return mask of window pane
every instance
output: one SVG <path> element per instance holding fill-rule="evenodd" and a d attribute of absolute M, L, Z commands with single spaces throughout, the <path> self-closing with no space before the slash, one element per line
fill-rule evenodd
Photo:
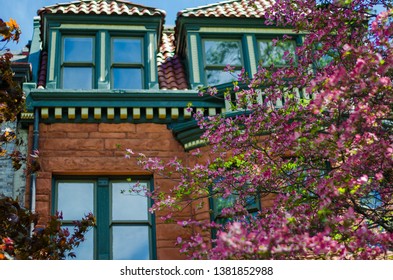
<path fill-rule="evenodd" d="M 112 238 L 113 242 L 112 246 L 113 260 L 145 260 L 150 259 L 149 240 L 149 226 L 112 226 Z"/>
<path fill-rule="evenodd" d="M 240 45 L 240 41 L 228 40 L 205 40 L 204 42 L 206 65 L 225 65 L 240 66 L 242 65 Z"/>
<path fill-rule="evenodd" d="M 112 49 L 113 57 L 113 62 L 116 63 L 142 63 L 142 40 L 138 39 L 137 39 L 115 38 L 117 39 L 113 39 L 113 51 Z"/>
<path fill-rule="evenodd" d="M 92 62 L 93 60 L 93 38 L 65 38 L 64 41 L 64 61 L 67 62 Z"/>
<path fill-rule="evenodd" d="M 112 220 L 141 220 L 148 221 L 148 199 L 143 190 L 147 188 L 147 183 L 139 183 L 137 187 L 135 183 L 123 182 L 112 183 Z M 136 192 L 140 189 L 140 193 Z"/>
<path fill-rule="evenodd" d="M 369 209 L 376 209 L 382 206 L 383 205 L 383 201 L 381 195 L 378 191 L 373 190 L 366 196 L 362 198 L 361 199 L 360 201 L 362 206 Z"/>
<path fill-rule="evenodd" d="M 233 206 L 237 198 L 237 196 L 235 195 L 231 195 L 225 198 L 221 197 L 214 198 L 215 210 L 216 214 L 219 215 L 221 215 L 220 214 L 224 208 L 228 208 Z"/>
<path fill-rule="evenodd" d="M 113 88 L 116 89 L 141 89 L 142 87 L 142 73 L 141 69 L 137 68 L 114 68 L 113 71 Z"/>
<path fill-rule="evenodd" d="M 294 57 L 295 51 L 295 43 L 292 41 L 280 41 L 275 45 L 273 45 L 273 41 L 266 40 L 264 41 L 259 41 L 260 58 L 262 66 L 268 67 L 272 65 L 279 66 L 283 66 L 288 64 L 288 60 L 290 57 Z M 288 51 L 289 53 L 285 60 L 285 52 Z"/>
<path fill-rule="evenodd" d="M 68 260 L 93 260 L 94 258 L 94 229 L 90 229 L 85 235 L 84 237 L 84 241 L 80 243 L 80 245 L 72 251 L 76 256 L 77 257 L 73 258 L 66 256 L 67 261 Z M 69 229 L 70 233 L 70 236 L 73 232 L 73 227 L 69 226 L 70 227 L 64 227 Z"/>
<path fill-rule="evenodd" d="M 57 210 L 63 212 L 63 220 L 79 220 L 84 217 L 85 214 L 92 213 L 94 214 L 94 184 L 87 182 L 58 182 L 57 198 L 58 206 Z"/>
<path fill-rule="evenodd" d="M 216 85 L 234 81 L 238 79 L 239 78 L 237 78 L 241 71 L 239 70 L 232 72 L 228 72 L 221 70 L 206 70 L 207 80 L 207 84 L 210 85 Z"/>
<path fill-rule="evenodd" d="M 91 89 L 92 87 L 92 68 L 90 67 L 64 67 L 63 70 L 63 79 L 62 83 L 64 89 Z"/>

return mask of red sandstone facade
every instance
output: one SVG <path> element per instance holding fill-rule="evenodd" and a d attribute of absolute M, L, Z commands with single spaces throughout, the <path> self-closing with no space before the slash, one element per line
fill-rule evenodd
<path fill-rule="evenodd" d="M 118 221 L 112 217 L 115 201 L 107 202 L 97 194 L 100 184 L 108 185 L 104 198 L 109 201 L 113 197 L 111 181 L 139 178 L 150 182 L 150 187 L 160 186 L 161 190 L 169 190 L 176 182 L 156 174 L 150 174 L 137 164 L 136 155 L 130 159 L 125 159 L 125 149 L 132 149 L 136 154 L 142 153 L 149 157 L 159 157 L 165 161 L 177 157 L 187 164 L 193 164 L 189 151 L 203 144 L 198 140 L 202 132 L 188 110 L 188 106 L 208 116 L 227 112 L 225 101 L 198 95 L 198 86 L 207 86 L 212 79 L 223 86 L 232 86 L 232 81 L 220 79 L 224 61 L 216 62 L 207 59 L 206 48 L 213 46 L 215 52 L 230 42 L 234 49 L 226 51 L 236 54 L 243 67 L 251 74 L 257 71 L 258 43 L 267 44 L 266 36 L 261 38 L 264 10 L 256 0 L 257 8 L 249 6 L 246 0 L 236 1 L 232 0 L 179 12 L 176 29 L 164 31 L 165 13 L 161 10 L 121 0 L 90 1 L 86 0 L 44 7 L 38 11 L 40 18 L 35 24 L 35 34 L 30 53 L 33 71 L 33 82 L 24 84 L 29 112 L 23 115 L 28 134 L 29 154 L 38 149 L 40 170 L 27 178 L 26 201 L 40 216 L 40 222 L 44 225 L 48 217 L 65 206 L 71 213 L 74 208 L 84 208 L 74 203 L 84 194 L 61 193 L 71 185 L 71 189 L 79 186 L 74 181 L 82 180 L 81 188 L 94 180 L 93 208 L 98 214 L 98 221 L 104 222 L 108 229 L 102 231 L 96 228 L 90 239 L 94 239 L 94 253 L 88 255 L 94 259 L 116 259 L 115 253 L 107 252 L 122 243 L 117 239 L 126 240 L 124 247 L 134 247 L 142 239 L 150 251 L 142 257 L 134 252 L 135 259 L 184 259 L 175 245 L 177 236 L 188 234 L 177 224 L 164 223 L 161 218 L 167 213 L 159 212 L 149 217 L 147 203 L 139 210 L 144 218 L 126 219 Z M 211 219 L 209 202 L 206 198 L 204 209 L 193 212 L 190 206 L 180 213 L 184 218 Z M 147 235 L 134 240 L 125 235 L 116 239 L 126 227 L 138 228 Z M 270 205 L 272 197 L 263 197 L 263 207 Z M 106 246 L 105 242 L 111 245 L 102 252 L 95 247 Z M 201 148 L 209 157 L 209 147 L 205 146 Z M 207 73 L 217 73 L 220 78 L 210 77 Z M 130 53 L 124 45 L 135 49 Z M 103 206 L 108 213 L 101 214 Z"/>

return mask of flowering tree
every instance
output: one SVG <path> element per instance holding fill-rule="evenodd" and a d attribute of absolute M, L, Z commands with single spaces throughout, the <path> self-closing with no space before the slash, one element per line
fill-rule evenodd
<path fill-rule="evenodd" d="M 45 227 L 39 226 L 39 216 L 20 206 L 19 202 L 9 197 L 2 196 L 0 192 L 0 260 L 18 259 L 53 260 L 63 259 L 69 256 L 74 258 L 75 254 L 72 250 L 79 246 L 80 243 L 84 241 L 84 234 L 95 225 L 95 219 L 91 213 L 87 215 L 79 221 L 75 221 L 73 232 L 61 227 L 62 214 L 58 212 L 55 216 L 50 217 Z M 0 47 L 0 124 L 11 121 L 16 121 L 18 115 L 24 108 L 24 94 L 21 87 L 14 79 L 14 74 L 11 68 L 11 61 L 12 55 L 5 47 L 8 41 L 18 41 L 21 30 L 15 20 L 10 19 L 7 23 L 0 19 L 0 41 L 5 45 Z M 0 136 L 0 156 L 10 156 L 13 161 L 13 167 L 18 170 L 21 166 L 21 161 L 27 158 L 18 151 L 12 151 L 11 153 L 4 148 L 6 144 L 16 140 L 16 136 L 14 131 L 8 128 L 1 131 Z M 37 167 L 38 151 L 34 151 L 32 164 L 29 167 L 28 172 L 37 172 Z"/>
<path fill-rule="evenodd" d="M 294 55 L 287 51 L 283 55 L 289 67 L 260 67 L 257 74 L 249 79 L 245 73 L 232 88 L 223 93 L 210 88 L 204 93 L 226 98 L 236 112 L 207 118 L 195 115 L 204 131 L 202 138 L 208 143 L 208 147 L 194 152 L 197 164 L 189 167 L 177 159 L 167 162 L 139 155 L 139 163 L 146 169 L 170 178 L 175 171 L 181 179 L 168 193 L 157 189 L 152 195 L 155 201 L 151 211 L 167 210 L 167 219 L 173 219 L 190 230 L 190 237 L 178 237 L 179 250 L 191 258 L 230 259 L 363 259 L 388 258 L 393 246 L 393 113 L 393 44 L 392 1 L 359 0 L 313 1 L 277 0 L 270 3 L 266 13 L 265 24 L 291 28 L 303 36 L 303 44 L 296 48 Z M 188 220 L 177 219 L 176 212 L 190 206 L 196 214 L 202 210 L 208 198 L 213 206 L 212 220 L 196 219 L 197 215 Z M 385 11 L 377 15 L 371 11 L 376 4 L 382 4 Z M 288 35 L 273 41 L 274 45 L 292 39 Z M 263 207 L 268 197 L 275 201 L 270 207 Z M 262 200 L 262 207 L 255 207 Z M 211 157 L 202 151 L 210 151 Z"/>

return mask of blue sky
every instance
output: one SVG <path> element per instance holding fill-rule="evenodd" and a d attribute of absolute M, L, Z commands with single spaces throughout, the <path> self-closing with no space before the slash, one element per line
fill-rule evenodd
<path fill-rule="evenodd" d="M 17 51 L 22 49 L 32 37 L 33 25 L 33 19 L 37 14 L 37 10 L 45 6 L 52 5 L 58 3 L 65 3 L 74 1 L 76 0 L 0 0 L 0 18 L 7 22 L 11 18 L 15 19 L 21 27 L 22 33 L 20 40 L 18 44 L 8 44 L 6 48 Z M 166 25 L 174 25 L 177 12 L 186 8 L 190 8 L 204 5 L 223 1 L 221 0 L 128 0 L 131 2 L 161 9 L 166 11 Z"/>

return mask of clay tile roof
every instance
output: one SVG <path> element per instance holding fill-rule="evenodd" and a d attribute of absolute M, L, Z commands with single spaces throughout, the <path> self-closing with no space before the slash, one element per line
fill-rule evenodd
<path fill-rule="evenodd" d="M 165 16 L 165 11 L 158 9 L 137 4 L 132 3 L 128 1 L 118 0 L 103 0 L 99 1 L 91 0 L 83 0 L 67 3 L 62 3 L 44 7 L 38 10 L 38 15 L 49 14 L 49 13 L 56 14 L 93 14 L 98 15 L 102 14 L 111 15 L 115 14 L 120 15 L 126 15 L 130 16 L 134 15 L 143 16 Z"/>
<path fill-rule="evenodd" d="M 265 8 L 269 6 L 269 0 L 255 0 L 254 5 L 250 4 L 250 0 L 230 0 L 204 6 L 200 6 L 195 8 L 191 8 L 180 11 L 177 15 L 179 19 L 179 17 L 200 17 L 223 18 L 263 18 L 267 9 Z"/>
<path fill-rule="evenodd" d="M 180 89 L 178 90 L 188 89 L 188 85 L 184 67 L 179 57 L 175 54 L 174 35 L 173 31 L 167 30 L 163 32 L 159 52 L 157 56 L 158 76 L 160 89 Z"/>
<path fill-rule="evenodd" d="M 41 63 L 38 78 L 37 87 L 40 88 L 44 88 L 46 85 L 47 71 L 48 53 L 45 51 L 44 50 L 41 54 Z"/>

